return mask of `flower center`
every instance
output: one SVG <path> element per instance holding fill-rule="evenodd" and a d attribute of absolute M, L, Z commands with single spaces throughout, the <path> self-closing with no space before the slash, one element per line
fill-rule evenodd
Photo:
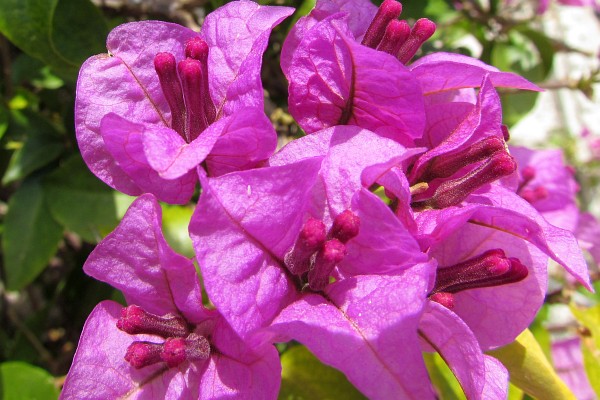
<path fill-rule="evenodd" d="M 440 209 L 459 204 L 474 191 L 484 185 L 511 174 L 516 170 L 516 162 L 506 149 L 504 140 L 497 137 L 489 137 L 458 151 L 438 156 L 431 160 L 417 178 L 413 180 L 411 194 L 418 199 L 410 205 L 417 210 L 428 208 Z M 427 196 L 427 192 L 434 178 L 443 180 L 432 195 Z M 463 169 L 469 172 L 453 179 L 448 179 Z"/>
<path fill-rule="evenodd" d="M 116 324 L 118 329 L 130 334 L 147 334 L 160 336 L 166 340 L 161 343 L 157 343 L 145 341 L 135 341 L 128 346 L 124 359 L 135 368 L 139 369 L 151 365 L 162 362 L 166 363 L 169 368 L 173 368 L 186 361 L 195 361 L 206 360 L 210 354 L 210 344 L 205 337 L 192 332 L 194 327 L 181 317 L 173 315 L 158 316 L 147 312 L 137 305 L 125 307 L 121 312 L 121 316 Z"/>
<path fill-rule="evenodd" d="M 530 183 L 536 176 L 536 171 L 534 167 L 530 166 L 527 166 L 521 170 L 521 174 L 522 180 L 518 187 L 517 194 L 530 203 L 533 203 L 547 198 L 549 194 L 547 188 L 541 185 L 533 187 Z"/>
<path fill-rule="evenodd" d="M 493 249 L 485 252 L 478 256 L 454 265 L 437 269 L 436 280 L 433 290 L 429 294 L 429 298 L 451 309 L 454 304 L 453 294 L 462 291 L 470 289 L 498 286 L 521 281 L 528 275 L 528 270 L 517 258 L 507 257 L 502 249 Z"/>
<path fill-rule="evenodd" d="M 333 225 L 327 233 L 325 223 L 311 217 L 305 222 L 295 243 L 291 250 L 287 252 L 284 258 L 284 264 L 292 274 L 299 277 L 303 285 L 314 291 L 321 291 L 329 282 L 329 278 L 335 266 L 343 260 L 346 254 L 345 244 L 359 233 L 360 218 L 350 210 L 346 210 L 334 218 Z"/>
<path fill-rule="evenodd" d="M 400 15 L 402 10 L 402 6 L 397 0 L 385 0 L 381 5 L 366 32 L 362 41 L 363 45 L 388 53 L 396 57 L 401 63 L 406 64 L 411 60 L 422 45 L 426 41 L 432 36 L 436 28 L 435 24 L 431 21 L 425 18 L 417 20 L 411 29 L 406 21 L 397 19 Z"/>
<path fill-rule="evenodd" d="M 164 95 L 171 111 L 172 120 L 171 127 L 176 131 L 189 143 L 198 137 L 216 118 L 216 111 L 211 99 L 208 84 L 208 45 L 201 38 L 194 38 L 186 43 L 185 48 L 186 59 L 177 63 L 172 53 L 158 53 L 154 59 L 154 64 L 161 86 Z"/>

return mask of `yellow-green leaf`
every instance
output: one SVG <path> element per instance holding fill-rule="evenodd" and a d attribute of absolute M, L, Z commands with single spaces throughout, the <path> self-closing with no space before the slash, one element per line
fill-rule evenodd
<path fill-rule="evenodd" d="M 505 366 L 510 374 L 510 381 L 529 395 L 535 398 L 549 400 L 576 400 L 576 398 L 566 385 L 558 376 L 531 332 L 528 330 L 524 330 L 513 343 L 496 350 L 487 352 L 488 354 L 500 360 Z"/>
<path fill-rule="evenodd" d="M 279 400 L 310 400 L 315 399 L 326 400 L 330 400 L 345 399 L 343 400 L 366 399 L 363 395 L 349 383 L 346 377 L 339 371 L 323 364 L 308 350 L 303 346 L 293 346 L 283 353 L 281 358 L 282 368 L 282 383 L 279 395 Z"/>

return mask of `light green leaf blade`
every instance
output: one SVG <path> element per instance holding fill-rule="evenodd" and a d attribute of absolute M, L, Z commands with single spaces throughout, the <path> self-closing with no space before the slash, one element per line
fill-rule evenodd
<path fill-rule="evenodd" d="M 163 216 L 163 231 L 167 241 L 175 251 L 190 258 L 194 257 L 195 255 L 192 242 L 189 235 L 188 227 L 194 210 L 193 207 L 162 204 Z"/>
<path fill-rule="evenodd" d="M 353 387 L 342 373 L 335 369 L 323 364 L 303 346 L 293 346 L 283 353 L 281 358 L 282 366 L 282 383 L 279 398 L 281 400 L 311 400 L 315 399 L 324 400 L 335 400 L 342 399 L 346 400 L 361 399 L 366 399 L 357 389 Z"/>
<path fill-rule="evenodd" d="M 9 40 L 26 53 L 45 62 L 66 75 L 76 73 L 80 65 L 87 57 L 103 51 L 103 45 L 107 32 L 107 26 L 99 10 L 88 0 L 3 0 L 0 10 L 0 32 L 6 36 Z"/>
<path fill-rule="evenodd" d="M 34 280 L 45 267 L 56 252 L 62 238 L 63 228 L 52 217 L 46 204 L 42 186 L 38 180 L 32 180 L 23 184 L 10 199 L 8 211 L 6 217 L 2 246 L 6 276 L 6 285 L 8 290 L 19 290 Z"/>
<path fill-rule="evenodd" d="M 547 400 L 576 400 L 575 396 L 558 376 L 531 332 L 525 329 L 517 338 L 514 342 L 499 349 L 487 352 L 490 355 L 500 360 L 505 366 L 510 374 L 510 381 L 516 386 L 532 397 Z"/>
<path fill-rule="evenodd" d="M 54 218 L 69 230 L 78 234 L 87 242 L 96 243 L 116 227 L 120 219 L 115 202 L 114 191 L 91 174 L 80 156 L 73 156 L 55 171 L 44 179 L 44 190 L 47 196 L 47 203 Z"/>
<path fill-rule="evenodd" d="M 7 362 L 0 364 L 0 398 L 7 400 L 54 400 L 58 398 L 59 391 L 54 384 L 54 378 L 47 371 L 23 362 Z"/>
<path fill-rule="evenodd" d="M 593 307 L 583 309 L 572 305 L 570 308 L 576 319 L 587 329 L 586 333 L 582 338 L 582 349 L 584 361 L 584 365 L 590 384 L 596 393 L 600 398 L 600 304 Z"/>

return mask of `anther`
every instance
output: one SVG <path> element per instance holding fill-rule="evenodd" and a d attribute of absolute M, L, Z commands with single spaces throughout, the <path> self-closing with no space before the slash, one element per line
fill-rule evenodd
<path fill-rule="evenodd" d="M 129 334 L 151 334 L 160 336 L 164 338 L 171 337 L 186 337 L 189 333 L 189 328 L 185 320 L 181 317 L 172 315 L 158 316 L 147 312 L 140 307 L 135 305 L 131 305 L 121 310 L 121 316 L 116 324 L 117 328 Z"/>
<path fill-rule="evenodd" d="M 402 45 L 409 37 L 411 29 L 407 22 L 405 21 L 392 20 L 387 26 L 383 37 L 377 46 L 377 50 L 385 52 L 394 56 L 396 56 Z"/>
<path fill-rule="evenodd" d="M 177 132 L 185 139 L 185 122 L 186 118 L 185 105 L 181 88 L 176 68 L 176 62 L 174 56 L 169 53 L 158 53 L 154 59 L 154 64 L 164 96 L 171 111 L 172 124 L 171 128 Z"/>
<path fill-rule="evenodd" d="M 300 276 L 309 270 L 312 256 L 322 247 L 326 239 L 326 228 L 322 221 L 310 217 L 305 223 L 302 228 L 296 242 L 290 251 L 285 255 L 284 260 L 285 265 L 292 274 Z"/>
<path fill-rule="evenodd" d="M 342 261 L 346 254 L 346 249 L 344 244 L 340 241 L 336 239 L 331 239 L 326 242 L 316 256 L 313 268 L 308 272 L 308 281 L 310 289 L 314 291 L 322 291 L 329 283 L 329 278 L 335 266 Z"/>
<path fill-rule="evenodd" d="M 416 21 L 407 40 L 403 44 L 398 52 L 397 57 L 402 64 L 405 64 L 412 59 L 424 42 L 426 41 L 435 33 L 436 27 L 435 23 L 425 18 L 423 18 Z"/>
<path fill-rule="evenodd" d="M 350 210 L 346 210 L 341 213 L 335 217 L 332 227 L 329 233 L 329 237 L 337 239 L 343 243 L 347 243 L 351 239 L 358 235 L 360 226 L 360 218 Z"/>
<path fill-rule="evenodd" d="M 402 11 L 402 5 L 398 2 L 394 0 L 384 0 L 363 37 L 362 44 L 368 47 L 376 48 L 384 36 L 386 28 L 391 21 L 397 19 L 400 15 Z"/>
<path fill-rule="evenodd" d="M 200 133 L 209 125 L 205 115 L 204 110 L 205 95 L 204 90 L 204 79 L 202 71 L 202 65 L 200 61 L 189 58 L 178 63 L 178 69 L 183 91 L 187 113 L 187 141 L 190 142 L 197 138 Z"/>

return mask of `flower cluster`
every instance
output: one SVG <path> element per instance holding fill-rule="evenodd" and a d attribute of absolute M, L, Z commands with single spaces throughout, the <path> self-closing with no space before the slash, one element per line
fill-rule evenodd
<path fill-rule="evenodd" d="M 421 353 L 437 352 L 445 359 L 469 399 L 506 398 L 509 374 L 500 362 L 483 352 L 511 343 L 531 322 L 545 298 L 549 258 L 562 265 L 573 278 L 590 289 L 587 267 L 569 221 L 576 210 L 573 187 L 550 169 L 553 161 L 528 163 L 538 154 L 507 146 L 508 130 L 502 123 L 500 100 L 495 87 L 537 90 L 530 82 L 465 56 L 437 52 L 410 62 L 435 30 L 435 23 L 423 18 L 412 25 L 399 18 L 403 6 L 395 0 L 385 0 L 378 9 L 367 0 L 318 0 L 314 9 L 294 25 L 282 49 L 281 66 L 289 82 L 289 110 L 306 134 L 275 153 L 277 135 L 263 110 L 263 92 L 260 75 L 262 57 L 272 28 L 293 12 L 290 8 L 259 5 L 250 1 L 231 2 L 206 17 L 200 33 L 169 23 L 152 21 L 130 23 L 114 28 L 108 39 L 109 53 L 90 58 L 80 70 L 75 113 L 78 139 L 85 162 L 98 177 L 117 190 L 137 197 L 119 226 L 98 245 L 83 266 L 86 273 L 123 291 L 128 307 L 107 300 L 98 305 L 87 320 L 62 398 L 277 398 L 281 369 L 274 343 L 295 340 L 306 346 L 323 362 L 338 369 L 368 398 L 436 398 Z M 195 261 L 176 254 L 166 243 L 161 230 L 160 201 L 181 204 L 189 202 L 198 186 L 202 189 L 188 228 L 195 248 Z M 195 262 L 211 304 L 204 305 Z"/>

